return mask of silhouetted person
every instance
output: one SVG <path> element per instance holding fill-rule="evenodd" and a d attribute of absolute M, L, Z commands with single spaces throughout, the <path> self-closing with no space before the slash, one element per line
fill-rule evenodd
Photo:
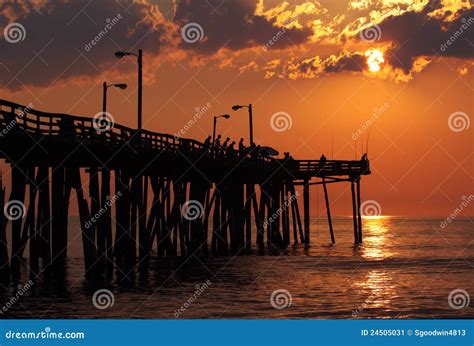
<path fill-rule="evenodd" d="M 227 147 L 228 145 L 228 143 L 230 140 L 230 139 L 228 136 L 224 142 L 223 141 L 222 147 L 224 151 Z"/>
<path fill-rule="evenodd" d="M 325 164 L 326 164 L 327 160 L 324 154 L 320 157 L 319 163 L 322 168 Z"/>
<path fill-rule="evenodd" d="M 244 153 L 243 152 L 245 148 L 244 144 L 244 140 L 245 139 L 241 138 L 238 145 L 239 151 L 240 153 Z"/>
<path fill-rule="evenodd" d="M 221 135 L 218 135 L 215 141 L 215 143 L 213 143 L 215 147 L 219 147 L 221 144 Z"/>
<path fill-rule="evenodd" d="M 227 156 L 230 157 L 234 157 L 235 153 L 234 144 L 235 146 L 235 141 L 232 141 L 228 146 L 226 149 Z"/>
<path fill-rule="evenodd" d="M 209 147 L 211 143 L 212 139 L 211 135 L 210 137 L 209 135 L 204 142 L 205 143 L 203 143 L 205 147 Z"/>

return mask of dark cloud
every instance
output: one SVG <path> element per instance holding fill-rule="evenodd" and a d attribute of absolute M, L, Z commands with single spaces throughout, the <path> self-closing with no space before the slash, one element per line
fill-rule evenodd
<path fill-rule="evenodd" d="M 201 41 L 194 43 L 181 42 L 184 49 L 190 49 L 202 54 L 212 54 L 224 47 L 233 50 L 238 50 L 251 47 L 266 45 L 270 49 L 282 49 L 305 42 L 312 33 L 310 28 L 298 29 L 294 28 L 288 29 L 282 29 L 264 17 L 254 15 L 256 7 L 256 1 L 250 0 L 210 0 L 206 1 L 184 0 L 178 2 L 174 20 L 181 28 L 190 23 L 197 23 L 202 27 L 204 36 Z M 269 44 L 270 40 L 274 43 Z"/>
<path fill-rule="evenodd" d="M 0 59 L 0 88 L 17 89 L 27 85 L 48 85 L 54 81 L 75 77 L 97 77 L 106 65 L 110 66 L 117 62 L 113 55 L 114 51 L 142 48 L 150 55 L 158 53 L 164 42 L 170 38 L 171 25 L 163 20 L 157 8 L 147 3 L 132 3 L 132 0 L 70 1 L 47 1 L 43 7 L 35 7 L 32 1 L 5 1 L 0 6 Z M 12 23 L 21 24 L 25 29 L 25 40 L 15 43 L 9 43 L 3 33 L 6 26 Z M 118 68 L 133 68 L 133 64 L 118 64 Z"/>
<path fill-rule="evenodd" d="M 300 61 L 291 61 L 281 66 L 277 65 L 267 69 L 267 78 L 277 75 L 276 76 L 284 78 L 296 79 L 305 78 L 309 79 L 314 78 L 323 73 L 352 72 L 360 72 L 368 69 L 366 58 L 363 54 L 355 52 L 354 53 L 343 50 L 337 55 L 332 55 L 324 59 L 322 59 L 318 56 Z"/>
<path fill-rule="evenodd" d="M 419 12 L 407 12 L 399 16 L 392 16 L 388 17 L 379 24 L 382 40 L 392 42 L 393 46 L 387 53 L 388 63 L 395 67 L 401 68 L 404 72 L 408 73 L 412 68 L 413 64 L 417 57 L 423 56 L 430 57 L 440 56 L 462 58 L 474 58 L 474 52 L 473 46 L 474 42 L 474 9 L 466 9 L 456 14 L 456 19 L 451 22 L 446 22 L 440 17 L 434 17 L 427 15 L 440 8 L 439 1 L 433 1 L 425 7 L 423 11 Z M 453 13 L 447 12 L 446 15 L 450 15 Z"/>

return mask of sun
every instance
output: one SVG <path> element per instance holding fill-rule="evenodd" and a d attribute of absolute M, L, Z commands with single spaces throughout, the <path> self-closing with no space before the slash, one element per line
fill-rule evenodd
<path fill-rule="evenodd" d="M 368 68 L 370 72 L 377 72 L 381 70 L 380 64 L 381 64 L 385 61 L 383 57 L 383 53 L 379 50 L 372 48 L 365 52 L 365 56 L 367 57 L 367 62 Z"/>

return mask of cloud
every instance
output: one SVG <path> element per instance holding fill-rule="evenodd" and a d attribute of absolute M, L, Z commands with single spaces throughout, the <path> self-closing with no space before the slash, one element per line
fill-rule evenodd
<path fill-rule="evenodd" d="M 355 52 L 350 52 L 343 50 L 337 55 L 330 55 L 329 57 L 322 59 L 318 56 L 300 61 L 291 61 L 282 67 L 279 63 L 273 66 L 273 72 L 271 68 L 266 72 L 267 78 L 277 76 L 281 78 L 298 79 L 302 78 L 309 79 L 315 78 L 319 75 L 323 73 L 352 72 L 359 72 L 367 70 L 367 64 L 365 56 L 361 53 Z"/>
<path fill-rule="evenodd" d="M 474 39 L 474 9 L 464 9 L 458 12 L 455 19 L 449 22 L 445 22 L 444 17 L 437 17 L 430 15 L 435 11 L 439 10 L 439 7 L 432 8 L 431 6 L 427 6 L 422 12 L 408 12 L 398 16 L 391 16 L 385 19 L 378 25 L 381 31 L 381 37 L 383 41 L 391 42 L 392 46 L 387 53 L 389 63 L 393 66 L 401 69 L 407 73 L 412 69 L 415 60 L 419 57 L 428 57 L 432 58 L 441 57 L 452 57 L 462 59 L 474 58 L 474 51 L 473 47 Z"/>
<path fill-rule="evenodd" d="M 264 45 L 273 39 L 283 28 L 278 25 L 280 17 L 256 13 L 257 7 L 254 1 L 246 0 L 225 1 L 219 0 L 198 1 L 185 0 L 178 2 L 174 21 L 181 28 L 190 23 L 197 23 L 203 28 L 203 38 L 199 42 L 191 43 L 183 41 L 180 46 L 184 49 L 190 50 L 203 55 L 211 55 L 224 48 L 234 51 Z M 290 26 L 284 28 L 284 32 L 275 43 L 271 45 L 271 49 L 283 49 L 306 42 L 312 34 L 312 29 L 288 25 Z"/>
<path fill-rule="evenodd" d="M 164 19 L 157 7 L 145 1 L 120 0 L 80 1 L 17 1 L 2 2 L 0 6 L 0 83 L 6 88 L 15 90 L 27 86 L 48 86 L 53 82 L 75 78 L 95 78 L 118 62 L 112 53 L 118 50 L 135 50 L 139 47 L 144 49 L 149 56 L 158 54 L 162 46 L 173 40 L 174 25 Z M 25 30 L 24 40 L 16 43 L 9 43 L 3 29 L 10 23 L 20 24 Z M 114 68 L 126 71 L 134 69 L 133 63 L 120 63 Z"/>

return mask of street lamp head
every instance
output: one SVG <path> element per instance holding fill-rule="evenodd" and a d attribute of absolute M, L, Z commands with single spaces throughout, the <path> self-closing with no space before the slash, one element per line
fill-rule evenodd
<path fill-rule="evenodd" d="M 222 117 L 226 119 L 229 119 L 230 117 L 231 116 L 227 114 L 223 114 Z"/>
<path fill-rule="evenodd" d="M 122 57 L 126 56 L 130 54 L 127 52 L 121 51 L 117 51 L 114 53 L 117 58 L 124 58 Z"/>
<path fill-rule="evenodd" d="M 232 110 L 236 111 L 244 107 L 240 105 L 234 105 L 233 107 L 232 105 Z"/>
<path fill-rule="evenodd" d="M 123 90 L 127 88 L 127 84 L 123 83 L 118 83 L 120 84 L 114 84 L 114 86 Z"/>

